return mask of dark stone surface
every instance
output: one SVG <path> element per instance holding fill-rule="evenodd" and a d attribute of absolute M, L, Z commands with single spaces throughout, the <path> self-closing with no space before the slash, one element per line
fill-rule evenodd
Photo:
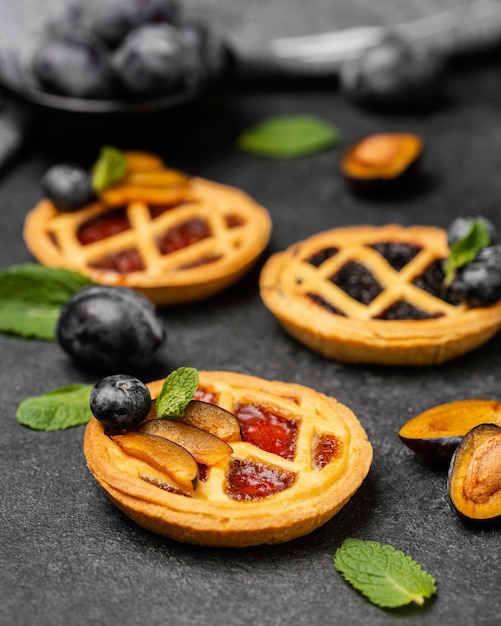
<path fill-rule="evenodd" d="M 323 360 L 289 338 L 263 306 L 257 290 L 258 267 L 237 286 L 207 302 L 162 311 L 168 337 L 165 371 L 150 372 L 152 379 L 180 366 L 230 370 L 309 385 L 346 403 L 358 416 L 375 448 L 371 473 L 357 494 L 334 519 L 310 535 L 281 546 L 236 550 L 200 549 L 159 538 L 132 524 L 108 502 L 87 471 L 82 451 L 83 427 L 49 433 L 31 431 L 18 425 L 14 417 L 19 401 L 69 383 L 97 381 L 71 363 L 56 344 L 0 335 L 0 466 L 0 590 L 0 623 L 18 626 L 156 625 L 216 626 L 341 624 L 348 625 L 394 623 L 491 626 L 499 622 L 501 556 L 499 531 L 467 528 L 448 505 L 445 471 L 426 464 L 399 442 L 397 430 L 408 418 L 434 405 L 464 398 L 499 398 L 500 336 L 475 352 L 438 367 L 416 369 L 349 366 Z M 350 224 L 418 223 L 445 226 L 456 215 L 484 214 L 500 229 L 501 61 L 499 54 L 453 67 L 447 77 L 446 98 L 428 111 L 389 113 L 359 109 L 342 98 L 333 84 L 291 85 L 239 91 L 172 120 L 169 112 L 148 118 L 93 119 L 42 113 L 26 147 L 0 179 L 0 268 L 32 261 L 22 239 L 23 218 L 40 197 L 40 178 L 49 166 L 65 160 L 91 164 L 103 143 L 157 151 L 171 166 L 242 188 L 268 208 L 275 224 L 267 255 L 318 231 Z M 333 554 L 347 536 L 382 541 L 408 553 L 438 579 L 438 596 L 424 606 L 387 611 L 374 607 L 345 583 L 333 567 Z M 341 150 L 362 134 L 391 129 L 421 133 L 428 144 L 420 176 L 397 194 L 375 197 L 354 195 L 338 172 Z M 249 124 L 273 114 L 314 113 L 339 127 L 343 140 L 335 150 L 293 161 L 266 161 L 238 152 L 235 139 Z"/>

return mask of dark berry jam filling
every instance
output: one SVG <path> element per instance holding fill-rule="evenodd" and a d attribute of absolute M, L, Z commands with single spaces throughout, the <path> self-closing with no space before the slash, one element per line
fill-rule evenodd
<path fill-rule="evenodd" d="M 278 455 L 287 460 L 293 460 L 295 454 L 298 425 L 298 420 L 285 418 L 264 408 L 249 404 L 236 405 L 233 412 L 239 421 L 243 440 L 271 453 Z"/>
<path fill-rule="evenodd" d="M 129 273 L 144 270 L 144 265 L 141 257 L 136 249 L 129 249 L 118 253 L 108 255 L 105 257 L 96 261 L 91 262 L 89 266 L 99 269 L 103 269 L 113 271 L 120 273 Z"/>
<path fill-rule="evenodd" d="M 383 290 L 381 286 L 367 268 L 363 265 L 354 261 L 350 261 L 341 267 L 337 273 L 330 277 L 330 280 L 352 298 L 366 305 L 370 304 Z"/>
<path fill-rule="evenodd" d="M 226 483 L 226 492 L 232 499 L 240 501 L 251 501 L 261 499 L 280 492 L 292 486 L 296 479 L 296 474 L 285 470 L 281 468 L 254 461 L 233 460 L 229 466 Z"/>
<path fill-rule="evenodd" d="M 416 245 L 393 242 L 383 242 L 372 245 L 371 247 L 377 251 L 395 270 L 399 271 L 406 265 L 420 252 L 421 248 Z"/>
<path fill-rule="evenodd" d="M 313 266 L 318 267 L 324 262 L 334 256 L 338 251 L 338 249 L 334 247 L 329 247 L 318 251 L 305 260 Z"/>
<path fill-rule="evenodd" d="M 318 469 L 321 469 L 327 465 L 332 459 L 340 454 L 342 449 L 342 443 L 339 439 L 332 435 L 325 434 L 318 437 L 316 437 L 313 452 L 313 466 Z"/>
<path fill-rule="evenodd" d="M 313 293 L 308 293 L 307 296 L 311 301 L 320 306 L 331 313 L 339 315 L 344 316 L 344 313 L 326 301 L 323 297 Z"/>
<path fill-rule="evenodd" d="M 373 318 L 375 319 L 390 320 L 415 320 L 434 319 L 443 316 L 443 313 L 431 314 L 403 300 L 399 300 L 378 315 Z"/>
<path fill-rule="evenodd" d="M 113 236 L 130 229 L 130 224 L 124 207 L 108 212 L 81 224 L 77 231 L 77 238 L 81 245 L 88 245 L 106 238 Z"/>
<path fill-rule="evenodd" d="M 458 305 L 460 300 L 453 290 L 444 286 L 444 281 L 443 260 L 436 260 L 426 268 L 424 272 L 413 281 L 416 286 L 426 291 L 436 297 L 452 305 Z"/>
<path fill-rule="evenodd" d="M 210 236 L 211 232 L 206 222 L 200 218 L 193 218 L 170 229 L 162 236 L 157 241 L 160 252 L 165 255 L 194 244 Z"/>

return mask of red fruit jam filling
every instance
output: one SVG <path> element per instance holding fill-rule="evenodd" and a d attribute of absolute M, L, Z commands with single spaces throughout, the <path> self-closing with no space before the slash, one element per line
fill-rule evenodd
<path fill-rule="evenodd" d="M 233 214 L 230 214 L 225 216 L 225 220 L 226 224 L 229 229 L 241 226 L 245 223 L 245 221 L 241 216 Z"/>
<path fill-rule="evenodd" d="M 243 440 L 254 445 L 259 448 L 288 460 L 293 460 L 295 454 L 298 426 L 298 420 L 285 418 L 264 408 L 249 404 L 237 405 L 233 412 L 239 422 Z"/>
<path fill-rule="evenodd" d="M 88 245 L 106 238 L 113 236 L 130 229 L 130 224 L 124 207 L 105 213 L 80 225 L 77 231 L 77 238 L 81 245 Z"/>
<path fill-rule="evenodd" d="M 332 435 L 323 434 L 325 435 L 318 436 L 315 440 L 313 451 L 313 466 L 318 469 L 322 469 L 324 467 L 336 456 L 341 453 L 342 447 L 342 443 L 339 439 Z"/>
<path fill-rule="evenodd" d="M 206 390 L 202 388 L 198 388 L 194 395 L 194 399 L 202 401 L 213 404 L 217 404 L 218 396 L 214 393 Z"/>
<path fill-rule="evenodd" d="M 160 251 L 163 255 L 169 254 L 198 242 L 210 236 L 211 232 L 206 222 L 200 218 L 193 218 L 170 229 L 162 236 L 158 239 L 157 243 Z"/>
<path fill-rule="evenodd" d="M 381 286 L 365 266 L 357 262 L 351 261 L 342 266 L 339 271 L 330 278 L 332 282 L 346 293 L 352 298 L 366 305 L 370 304 L 383 290 Z"/>
<path fill-rule="evenodd" d="M 121 252 L 109 255 L 97 261 L 90 262 L 90 266 L 99 269 L 111 270 L 120 273 L 129 273 L 144 270 L 144 265 L 141 257 L 136 249 L 129 249 Z"/>
<path fill-rule="evenodd" d="M 285 470 L 281 468 L 257 462 L 233 460 L 230 464 L 227 476 L 226 485 L 226 492 L 231 499 L 242 501 L 248 501 L 257 500 L 280 492 L 292 486 L 296 479 L 296 474 Z"/>

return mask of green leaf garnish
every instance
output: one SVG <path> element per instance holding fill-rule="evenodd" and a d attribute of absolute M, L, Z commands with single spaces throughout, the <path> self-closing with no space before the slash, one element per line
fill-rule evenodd
<path fill-rule="evenodd" d="M 58 268 L 50 268 L 36 264 L 16 265 L 0 272 L 0 332 L 15 334 L 22 336 L 48 340 L 54 340 L 57 320 L 62 306 L 74 293 L 85 286 L 93 283 L 90 279 L 80 273 Z"/>
<path fill-rule="evenodd" d="M 101 149 L 99 157 L 93 168 L 92 175 L 92 188 L 97 194 L 106 188 L 122 179 L 127 172 L 128 167 L 124 153 L 118 149 L 110 146 L 106 146 Z"/>
<path fill-rule="evenodd" d="M 389 545 L 377 542 L 350 538 L 345 540 L 335 553 L 334 562 L 336 568 L 343 578 L 370 600 L 374 604 L 381 607 L 392 608 L 402 606 L 412 602 L 423 606 L 425 599 L 436 593 L 436 580 L 418 564 L 407 555 Z"/>
<path fill-rule="evenodd" d="M 489 245 L 490 241 L 490 236 L 489 231 L 484 221 L 480 219 L 474 219 L 471 223 L 469 228 L 465 235 L 454 242 L 451 247 L 449 255 L 444 264 L 445 280 L 445 285 L 450 286 L 453 282 L 455 278 L 457 270 L 473 261 L 481 250 Z"/>
<path fill-rule="evenodd" d="M 297 115 L 295 116 L 281 116 L 271 117 L 263 120 L 243 133 L 238 139 L 238 143 L 241 149 L 251 154 L 264 157 L 281 159 L 294 158 L 321 152 L 334 146 L 338 143 L 340 137 L 337 129 L 327 121 L 308 115 Z"/>
<path fill-rule="evenodd" d="M 186 367 L 182 367 L 172 372 L 165 380 L 163 384 L 162 389 L 156 401 L 156 412 L 158 418 L 170 418 L 182 416 L 187 405 L 193 398 L 198 387 L 199 379 L 198 371 L 194 368 Z"/>
<path fill-rule="evenodd" d="M 55 389 L 43 395 L 26 398 L 19 405 L 16 412 L 16 419 L 22 425 L 37 430 L 52 431 L 61 430 L 85 424 L 89 421 L 92 416 L 89 403 L 92 385 L 72 384 Z"/>

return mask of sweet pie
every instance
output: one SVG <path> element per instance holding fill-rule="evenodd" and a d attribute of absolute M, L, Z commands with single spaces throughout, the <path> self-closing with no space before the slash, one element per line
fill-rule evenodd
<path fill-rule="evenodd" d="M 311 349 L 326 357 L 344 362 L 413 365 L 424 365 L 440 363 L 478 347 L 501 329 L 501 301 L 486 307 L 471 308 L 459 300 L 453 291 L 444 287 L 442 261 L 449 253 L 445 231 L 436 227 L 419 226 L 405 227 L 391 224 L 380 227 L 358 226 L 335 229 L 317 234 L 270 257 L 261 271 L 260 290 L 263 302 L 290 334 Z"/>
<path fill-rule="evenodd" d="M 206 298 L 235 282 L 248 270 L 267 245 L 271 229 L 269 213 L 241 190 L 165 168 L 161 160 L 152 154 L 126 152 L 129 173 L 119 183 L 104 190 L 95 203 L 74 212 L 59 212 L 49 199 L 43 199 L 28 215 L 25 222 L 24 237 L 28 247 L 37 260 L 46 265 L 71 269 L 86 274 L 98 283 L 134 288 L 161 306 Z"/>
<path fill-rule="evenodd" d="M 232 412 L 231 418 L 238 424 L 237 430 L 225 437 L 229 451 L 207 465 L 199 464 L 198 485 L 192 478 L 174 481 L 160 469 L 154 458 L 133 451 L 143 428 L 170 420 L 156 420 L 154 410 L 137 431 L 118 436 L 108 435 L 100 422 L 93 417 L 85 431 L 84 450 L 89 470 L 114 504 L 138 524 L 156 533 L 181 541 L 201 545 L 233 547 L 281 543 L 309 533 L 326 522 L 347 503 L 360 486 L 372 464 L 372 448 L 363 428 L 352 411 L 334 399 L 301 385 L 271 381 L 236 373 L 202 371 L 194 404 L 212 403 Z M 163 380 L 148 384 L 153 398 L 159 394 Z M 152 434 L 154 444 L 159 435 Z"/>

